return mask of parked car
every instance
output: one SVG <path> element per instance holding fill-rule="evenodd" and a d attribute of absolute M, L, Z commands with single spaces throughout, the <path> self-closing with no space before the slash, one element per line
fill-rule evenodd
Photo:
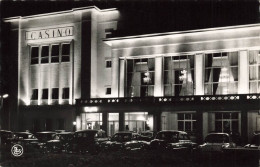
<path fill-rule="evenodd" d="M 149 141 L 153 140 L 156 135 L 157 134 L 153 131 L 144 131 L 140 133 L 141 137 L 144 139 L 142 140 Z"/>
<path fill-rule="evenodd" d="M 244 146 L 246 148 L 255 149 L 259 149 L 260 151 L 260 133 L 255 133 L 250 143 Z"/>
<path fill-rule="evenodd" d="M 11 141 L 8 139 L 12 138 L 12 132 L 10 131 L 4 130 L 0 130 L 0 136 L 1 144 L 0 142 L 1 146 L 3 146 L 9 143 Z"/>
<path fill-rule="evenodd" d="M 191 141 L 189 136 L 188 133 L 184 132 L 185 131 L 169 130 L 166 130 L 158 132 L 154 140 L 152 140 L 150 145 L 152 150 L 170 150 L 189 149 L 190 151 L 197 148 L 197 144 Z"/>
<path fill-rule="evenodd" d="M 42 132 L 38 132 L 34 135 L 38 138 L 38 143 L 39 141 L 38 145 L 42 152 L 43 153 L 48 153 L 48 151 L 46 143 L 51 140 L 53 140 L 53 138 L 56 133 L 57 132 L 48 131 L 44 131 Z"/>
<path fill-rule="evenodd" d="M 109 150 L 113 151 L 126 150 L 130 150 L 143 149 L 149 147 L 149 142 L 143 140 L 139 134 L 132 132 L 126 131 L 128 132 L 119 132 L 113 135 L 110 140 L 105 142 L 101 143 L 101 150 Z"/>
<path fill-rule="evenodd" d="M 95 136 L 98 131 L 96 130 L 79 130 L 81 131 L 76 131 L 73 135 L 72 139 L 70 140 L 69 141 L 66 146 L 66 152 L 70 152 L 69 153 L 73 152 L 84 153 L 88 152 L 92 154 L 96 153 L 98 150 L 97 146 L 95 142 Z"/>
<path fill-rule="evenodd" d="M 19 143 L 17 144 L 22 143 L 27 145 L 31 144 L 29 145 L 38 145 L 38 142 L 39 144 L 37 137 L 36 139 L 35 135 L 29 132 L 13 132 L 12 137 L 10 140 L 13 142 L 11 143 Z"/>
<path fill-rule="evenodd" d="M 74 133 L 72 132 L 59 132 L 61 133 L 56 133 L 53 137 L 53 139 L 46 142 L 47 153 L 48 152 L 65 152 L 66 148 L 66 145 L 72 140 L 73 136 Z"/>
<path fill-rule="evenodd" d="M 226 148 L 235 148 L 236 146 L 237 145 L 233 142 L 231 137 L 230 134 L 226 133 L 211 133 L 206 136 L 204 144 L 200 145 L 199 147 L 199 151 L 204 152 L 221 152 Z"/>

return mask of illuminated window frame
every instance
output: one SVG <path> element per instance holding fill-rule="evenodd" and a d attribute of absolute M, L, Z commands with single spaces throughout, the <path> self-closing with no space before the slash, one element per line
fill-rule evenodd
<path fill-rule="evenodd" d="M 178 130 L 189 132 L 195 132 L 197 127 L 196 126 L 197 121 L 196 118 L 196 113 L 178 113 L 177 116 L 178 126 Z M 186 123 L 190 123 L 190 129 L 187 129 Z M 183 128 L 180 127 L 181 124 Z M 181 117 L 182 115 L 183 119 Z"/>

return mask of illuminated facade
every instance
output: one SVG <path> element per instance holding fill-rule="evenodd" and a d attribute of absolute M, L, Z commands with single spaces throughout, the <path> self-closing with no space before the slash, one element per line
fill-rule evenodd
<path fill-rule="evenodd" d="M 100 10 L 95 7 L 73 9 L 69 11 L 32 16 L 4 19 L 10 26 L 10 30 L 12 47 L 16 48 L 9 53 L 18 57 L 18 75 L 17 100 L 18 108 L 14 110 L 18 116 L 20 122 L 15 129 L 36 131 L 61 129 L 70 130 L 93 129 L 104 129 L 110 136 L 118 131 L 128 130 L 138 132 L 149 130 L 155 131 L 164 130 L 183 130 L 189 132 L 199 143 L 208 132 L 215 131 L 225 132 L 230 131 L 239 132 L 245 142 L 251 137 L 254 131 L 259 131 L 260 125 L 259 104 L 260 94 L 260 43 L 259 39 L 260 25 L 257 24 L 187 31 L 109 38 L 112 32 L 119 28 L 118 24 L 121 20 L 119 13 L 116 9 Z"/>

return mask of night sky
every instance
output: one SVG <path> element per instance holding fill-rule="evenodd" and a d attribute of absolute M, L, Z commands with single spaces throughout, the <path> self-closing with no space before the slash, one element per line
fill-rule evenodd
<path fill-rule="evenodd" d="M 115 37 L 146 34 L 153 33 L 170 32 L 177 31 L 226 26 L 250 24 L 259 22 L 259 4 L 257 0 L 237 1 L 226 1 L 214 0 L 201 2 L 197 0 L 187 1 L 188 0 L 180 1 L 166 1 L 168 0 L 154 1 L 149 0 L 143 1 L 118 1 L 104 0 L 102 1 L 79 1 L 75 2 L 71 1 L 28 1 L 22 2 L 4 1 L 0 2 L 0 14 L 1 18 L 19 16 L 23 16 L 68 10 L 74 8 L 90 6 L 94 5 L 101 9 L 116 8 L 120 11 L 121 19 L 118 25 L 118 30 L 112 34 Z M 8 77 L 9 70 L 13 69 L 11 61 L 5 53 L 5 41 L 6 37 L 4 31 L 2 28 L 3 23 L 1 23 L 1 48 L 0 46 L 1 51 L 0 62 L 1 66 L 0 70 L 1 76 L 0 80 L 2 84 L 0 89 L 0 93 L 8 90 Z"/>

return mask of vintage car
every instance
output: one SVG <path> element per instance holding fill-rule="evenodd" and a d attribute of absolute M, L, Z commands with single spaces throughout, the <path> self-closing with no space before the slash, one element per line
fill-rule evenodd
<path fill-rule="evenodd" d="M 57 132 L 47 131 L 42 131 L 44 132 L 39 132 L 35 133 L 35 135 L 37 138 L 39 143 L 38 144 L 39 148 L 41 149 L 42 153 L 48 153 L 48 151 L 46 143 L 51 140 L 53 140 L 53 138 L 56 133 Z"/>
<path fill-rule="evenodd" d="M 231 137 L 230 134 L 226 133 L 210 133 L 205 138 L 205 140 L 204 144 L 203 144 L 198 147 L 200 152 L 221 152 L 226 148 L 235 148 L 236 146 L 237 145 L 233 142 Z"/>
<path fill-rule="evenodd" d="M 97 153 L 98 150 L 95 139 L 95 135 L 96 135 L 98 131 L 96 130 L 79 130 L 81 131 L 76 131 L 73 135 L 72 139 L 66 144 L 65 149 L 66 147 L 66 152 L 71 153 L 75 152 L 80 153 L 87 153 L 87 152 L 92 154 Z"/>
<path fill-rule="evenodd" d="M 105 142 L 101 143 L 101 150 L 106 151 L 110 150 L 113 151 L 126 150 L 130 150 L 143 149 L 148 148 L 150 143 L 146 141 L 142 140 L 140 135 L 136 133 L 127 131 L 125 132 L 119 132 L 113 135 L 110 140 Z"/>
<path fill-rule="evenodd" d="M 38 142 L 39 144 L 37 137 L 36 139 L 35 135 L 29 132 L 13 132 L 12 137 L 10 140 L 14 143 L 21 143 L 33 145 L 38 145 Z"/>
<path fill-rule="evenodd" d="M 142 140 L 149 141 L 153 140 L 156 135 L 157 134 L 153 131 L 144 131 L 140 133 L 141 137 L 142 138 L 144 139 Z"/>
<path fill-rule="evenodd" d="M 47 152 L 65 152 L 67 143 L 69 143 L 71 139 L 72 141 L 73 135 L 75 133 L 71 132 L 59 132 L 61 133 L 56 133 L 53 137 L 53 139 L 46 142 L 46 146 Z"/>
<path fill-rule="evenodd" d="M 169 151 L 174 150 L 178 150 L 183 149 L 192 151 L 192 150 L 197 148 L 197 144 L 192 142 L 190 139 L 189 135 L 185 132 L 184 131 L 170 130 L 166 130 L 158 132 L 154 140 L 152 140 L 150 145 L 152 150 L 167 150 Z"/>
<path fill-rule="evenodd" d="M 256 149 L 260 150 L 260 133 L 258 132 L 256 133 L 255 133 L 250 143 L 250 144 L 245 145 L 244 147 L 247 148 L 252 149 Z"/>

